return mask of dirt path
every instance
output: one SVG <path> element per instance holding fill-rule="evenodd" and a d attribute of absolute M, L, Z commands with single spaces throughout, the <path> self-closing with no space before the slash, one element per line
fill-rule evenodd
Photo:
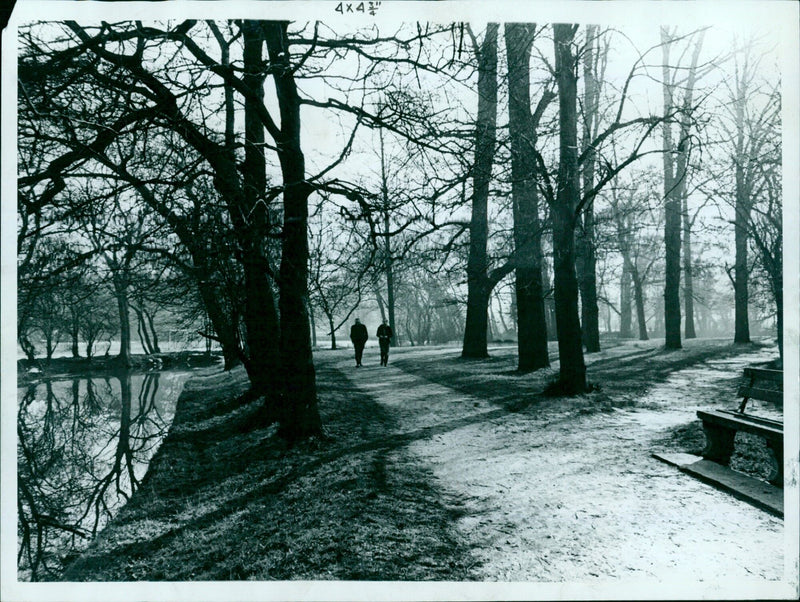
<path fill-rule="evenodd" d="M 564 412 L 501 412 L 489 402 L 429 381 L 393 366 L 353 369 L 350 358 L 336 362 L 353 383 L 380 403 L 408 432 L 465 417 L 463 425 L 411 443 L 407 456 L 433 470 L 437 487 L 467 510 L 456 526 L 477 558 L 477 580 L 562 582 L 607 578 L 712 581 L 729 578 L 781 579 L 783 574 L 784 522 L 653 459 L 654 443 L 671 427 L 689 422 L 703 402 L 703 389 L 710 390 L 752 361 L 766 359 L 762 352 L 709 362 L 674 373 L 667 381 L 652 388 L 635 408 L 568 417 Z M 426 351 L 434 360 L 437 353 L 453 355 L 452 349 Z"/>

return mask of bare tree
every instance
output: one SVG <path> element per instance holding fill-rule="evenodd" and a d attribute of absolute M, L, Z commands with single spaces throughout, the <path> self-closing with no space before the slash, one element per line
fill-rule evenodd
<path fill-rule="evenodd" d="M 761 201 L 753 206 L 749 228 L 750 236 L 758 253 L 759 264 L 767 277 L 768 287 L 775 309 L 777 340 L 781 361 L 784 355 L 783 327 L 784 323 L 783 308 L 783 290 L 782 201 L 780 167 L 780 147 L 779 143 L 772 146 L 774 160 L 764 167 L 765 183 L 762 190 Z"/>
<path fill-rule="evenodd" d="M 697 75 L 698 60 L 704 33 L 700 32 L 694 45 L 691 62 L 684 82 L 678 79 L 678 75 L 682 70 L 670 64 L 670 51 L 678 38 L 675 31 L 662 26 L 660 30 L 662 45 L 662 88 L 665 117 L 677 111 L 680 115 L 678 139 L 673 136 L 674 117 L 667 117 L 662 125 L 663 165 L 664 175 L 665 237 L 665 255 L 666 259 L 664 300 L 665 346 L 670 349 L 681 349 L 681 335 L 680 328 L 681 318 L 680 297 L 682 216 L 684 216 L 683 229 L 685 235 L 690 235 L 687 199 L 688 160 L 690 143 L 691 114 L 694 109 L 693 96 Z M 691 271 L 691 240 L 685 240 L 683 248 L 684 254 L 684 268 L 688 277 L 686 289 L 687 321 L 687 338 L 694 338 Z M 684 91 L 682 103 L 675 97 L 680 88 Z"/>
<path fill-rule="evenodd" d="M 734 343 L 750 343 L 749 304 L 749 286 L 750 268 L 748 254 L 750 236 L 753 231 L 751 213 L 760 193 L 769 187 L 769 179 L 765 179 L 762 164 L 765 155 L 773 151 L 771 136 L 775 135 L 773 124 L 779 117 L 780 103 L 775 102 L 775 94 L 768 94 L 768 99 L 761 107 L 755 106 L 751 99 L 757 99 L 761 96 L 755 80 L 759 71 L 758 60 L 753 57 L 752 49 L 745 48 L 743 52 L 734 52 L 734 88 L 730 91 L 732 126 L 730 134 L 730 157 L 734 172 L 734 222 L 735 244 L 734 286 L 735 322 Z"/>
<path fill-rule="evenodd" d="M 584 156 L 581 167 L 582 189 L 583 194 L 589 194 L 594 187 L 596 155 L 592 143 L 598 136 L 600 117 L 599 103 L 609 45 L 605 45 L 601 48 L 599 44 L 599 26 L 589 24 L 586 28 L 585 36 L 586 40 L 583 52 L 583 127 L 581 145 Z M 576 265 L 580 291 L 581 305 L 581 321 L 583 337 L 587 352 L 596 352 L 600 351 L 596 269 L 596 245 L 594 229 L 594 199 L 586 203 L 584 210 L 578 218 L 576 239 L 577 259 Z"/>
<path fill-rule="evenodd" d="M 515 286 L 518 327 L 518 370 L 527 371 L 549 366 L 542 272 L 543 267 L 541 241 L 542 230 L 539 217 L 539 199 L 536 178 L 536 166 L 535 149 L 540 118 L 554 96 L 550 89 L 544 91 L 534 112 L 531 111 L 530 85 L 530 58 L 536 27 L 532 24 L 505 24 L 505 36 L 508 66 L 509 108 L 509 126 L 512 166 L 512 185 L 516 278 Z"/>
<path fill-rule="evenodd" d="M 480 46 L 473 35 L 473 50 L 478 59 L 478 108 L 475 129 L 474 163 L 472 174 L 472 188 L 469 256 L 467 266 L 468 297 L 462 356 L 466 358 L 487 358 L 488 303 L 491 290 L 510 269 L 489 271 L 487 251 L 488 227 L 488 202 L 496 140 L 497 104 L 497 47 L 498 23 L 489 23 Z"/>
<path fill-rule="evenodd" d="M 51 180 L 46 193 L 39 196 L 38 204 L 46 203 L 63 189 L 63 172 L 73 165 L 104 152 L 128 128 L 154 123 L 178 135 L 186 146 L 197 155 L 213 174 L 214 186 L 227 208 L 236 239 L 244 278 L 245 300 L 244 318 L 248 352 L 246 365 L 255 389 L 272 394 L 286 387 L 296 392 L 287 403 L 265 398 L 274 415 L 279 414 L 283 433 L 292 438 L 320 432 L 308 329 L 306 275 L 307 266 L 306 205 L 311 188 L 305 180 L 303 155 L 299 147 L 299 100 L 289 64 L 287 23 L 242 23 L 243 53 L 243 77 L 217 63 L 189 34 L 199 26 L 195 21 L 186 21 L 164 30 L 127 24 L 89 29 L 67 22 L 67 31 L 78 40 L 76 49 L 60 49 L 51 53 L 50 65 L 75 65 L 75 57 L 91 58 L 98 87 L 129 101 L 110 105 L 113 110 L 119 110 L 117 127 L 99 131 L 92 141 L 62 155 L 37 174 L 20 183 L 25 187 Z M 202 91 L 214 76 L 243 97 L 245 118 L 244 160 L 239 164 L 229 136 L 220 144 L 204 119 L 204 111 L 190 113 L 188 103 L 180 103 L 169 72 L 147 60 L 140 50 L 147 44 L 179 44 L 184 60 L 200 65 L 205 75 L 194 82 L 192 92 Z M 267 209 L 270 200 L 283 195 L 282 261 L 279 282 L 281 289 L 281 314 L 287 324 L 279 325 L 264 243 L 272 227 Z M 265 80 L 263 50 L 265 45 L 274 68 L 270 73 L 278 91 L 280 127 L 266 108 L 259 83 Z M 271 135 L 281 168 L 282 183 L 267 194 L 264 167 L 264 129 Z M 287 370 L 276 370 L 278 363 L 286 364 Z M 282 375 L 284 381 L 277 387 L 275 379 Z"/>
<path fill-rule="evenodd" d="M 645 148 L 645 143 L 666 117 L 662 115 L 646 115 L 623 120 L 627 105 L 630 83 L 642 67 L 647 51 L 633 64 L 617 97 L 613 117 L 602 131 L 586 145 L 586 149 L 579 154 L 577 150 L 577 69 L 579 56 L 575 51 L 575 35 L 578 29 L 575 25 L 555 24 L 553 28 L 556 61 L 555 73 L 559 88 L 559 163 L 555 181 L 551 180 L 545 159 L 537 151 L 537 163 L 541 182 L 540 187 L 550 207 L 553 231 L 554 299 L 559 344 L 560 372 L 559 390 L 569 393 L 580 393 L 587 389 L 578 311 L 575 237 L 574 232 L 579 216 L 609 182 L 635 162 L 649 154 L 656 152 Z M 588 159 L 597 162 L 592 186 L 588 191 L 580 188 L 580 167 Z M 615 139 L 627 134 L 626 154 L 617 159 Z M 574 231 L 568 235 L 565 228 L 569 225 Z"/>
<path fill-rule="evenodd" d="M 650 274 L 659 259 L 658 247 L 663 243 L 661 237 L 657 235 L 657 229 L 662 226 L 663 212 L 654 206 L 656 197 L 655 188 L 648 173 L 633 173 L 629 184 L 625 186 L 619 181 L 610 190 L 608 197 L 609 208 L 613 224 L 616 246 L 623 260 L 622 278 L 628 278 L 628 283 L 622 282 L 621 287 L 624 294 L 628 295 L 627 303 L 628 307 L 621 309 L 621 325 L 626 325 L 630 331 L 630 301 L 631 287 L 638 330 L 638 340 L 649 340 L 645 307 L 647 298 L 646 290 Z M 623 310 L 629 313 L 627 317 L 622 315 Z M 629 290 L 624 292 L 626 285 Z"/>
<path fill-rule="evenodd" d="M 580 200 L 577 134 L 577 79 L 572 45 L 578 26 L 569 24 L 553 24 L 553 31 L 556 61 L 555 68 L 558 87 L 559 113 L 559 159 L 557 195 L 551 209 L 553 229 L 554 264 L 554 289 L 560 365 L 560 389 L 569 394 L 581 393 L 587 390 L 586 371 L 583 355 L 580 321 L 578 311 L 578 285 L 575 270 L 575 241 L 574 234 L 576 213 Z"/>
<path fill-rule="evenodd" d="M 328 324 L 328 333 L 331 338 L 331 349 L 337 349 L 336 332 L 350 317 L 360 304 L 364 290 L 369 288 L 371 284 L 377 285 L 377 278 L 371 279 L 372 274 L 369 270 L 370 254 L 364 256 L 363 249 L 369 246 L 364 236 L 358 232 L 359 223 L 351 220 L 341 224 L 326 211 L 327 202 L 323 201 L 318 204 L 310 224 L 310 255 L 309 282 L 311 303 L 323 313 Z"/>

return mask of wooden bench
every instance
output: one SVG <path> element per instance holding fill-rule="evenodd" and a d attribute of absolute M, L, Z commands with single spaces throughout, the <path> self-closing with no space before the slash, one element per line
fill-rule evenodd
<path fill-rule="evenodd" d="M 698 411 L 697 415 L 702 421 L 707 443 L 702 455 L 705 458 L 727 466 L 734 450 L 735 434 L 740 431 L 756 435 L 766 440 L 767 446 L 771 453 L 772 469 L 768 481 L 779 487 L 783 487 L 783 423 L 777 420 L 745 414 L 744 411 L 748 401 L 754 399 L 781 404 L 783 399 L 782 386 L 782 371 L 757 368 L 746 368 L 744 373 L 746 384 L 739 388 L 738 395 L 744 397 L 737 410 L 720 410 Z M 774 384 L 772 389 L 756 386 L 761 382 Z"/>
<path fill-rule="evenodd" d="M 755 368 L 750 367 L 744 369 L 744 378 L 750 382 L 740 387 L 737 394 L 743 398 L 738 409 L 740 413 L 744 413 L 747 402 L 752 399 L 767 401 L 777 404 L 782 405 L 783 399 L 782 385 L 783 381 L 783 374 L 782 370 Z M 778 390 L 755 387 L 758 382 L 764 382 L 773 383 L 778 386 Z"/>

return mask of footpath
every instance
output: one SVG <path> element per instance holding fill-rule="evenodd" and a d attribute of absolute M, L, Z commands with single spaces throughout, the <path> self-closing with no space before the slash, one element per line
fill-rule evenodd
<path fill-rule="evenodd" d="M 390 359 L 389 367 L 368 364 L 355 370 L 351 358 L 337 358 L 333 366 L 347 375 L 352 384 L 385 409 L 406 432 L 430 429 L 431 437 L 413 437 L 402 460 L 421 463 L 434 474 L 435 488 L 465 509 L 455 526 L 476 558 L 476 580 L 568 582 L 604 579 L 727 582 L 734 580 L 781 580 L 784 570 L 784 536 L 783 521 L 694 479 L 650 456 L 667 431 L 692 419 L 695 410 L 703 406 L 703 391 L 713 390 L 759 356 L 758 352 L 678 370 L 629 408 L 574 415 L 538 403 L 536 408 L 509 413 L 483 399 L 427 380 L 406 370 L 402 351 Z M 451 349 L 426 352 L 430 361 L 437 361 L 437 353 L 453 355 Z"/>

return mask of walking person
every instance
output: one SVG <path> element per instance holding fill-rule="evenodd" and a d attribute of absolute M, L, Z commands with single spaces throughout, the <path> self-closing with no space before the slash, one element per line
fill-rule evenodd
<path fill-rule="evenodd" d="M 368 332 L 366 326 L 360 322 L 360 321 L 357 317 L 351 328 L 350 335 L 351 340 L 354 344 L 356 365 L 358 367 L 362 366 L 362 360 L 363 350 L 368 337 Z"/>
<path fill-rule="evenodd" d="M 378 338 L 380 349 L 380 362 L 382 366 L 388 366 L 388 360 L 390 341 L 393 334 L 392 330 L 385 320 L 384 320 L 380 326 L 378 327 L 376 335 Z"/>

